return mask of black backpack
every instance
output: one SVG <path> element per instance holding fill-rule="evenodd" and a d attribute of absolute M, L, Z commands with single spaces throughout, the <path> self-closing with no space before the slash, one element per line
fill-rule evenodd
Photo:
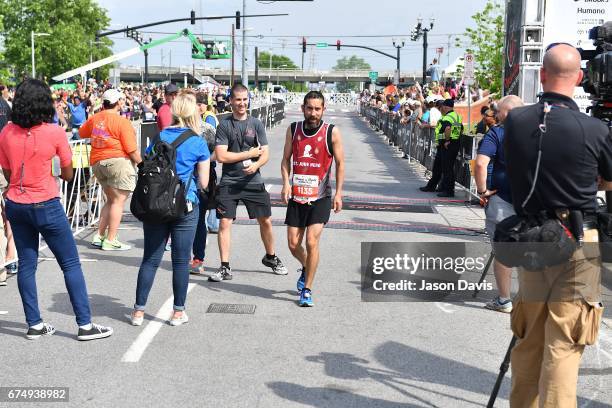
<path fill-rule="evenodd" d="M 198 135 L 190 129 L 181 134 L 175 141 L 170 144 L 159 139 L 154 143 L 150 152 L 138 166 L 138 180 L 131 200 L 130 209 L 133 215 L 142 222 L 157 224 L 172 222 L 183 216 L 187 211 L 187 205 L 186 194 L 192 181 L 193 170 L 190 174 L 186 185 L 179 177 L 176 169 L 176 151 L 179 146 L 188 139 Z"/>

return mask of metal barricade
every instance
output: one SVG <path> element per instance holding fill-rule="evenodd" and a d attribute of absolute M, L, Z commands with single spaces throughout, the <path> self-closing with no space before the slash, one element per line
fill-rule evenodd
<path fill-rule="evenodd" d="M 87 140 L 69 141 L 72 151 L 72 166 L 74 170 L 74 178 L 69 183 L 60 179 L 60 191 L 61 195 L 60 199 L 68 218 L 73 235 L 77 235 L 89 227 L 95 224 L 99 221 L 100 213 L 104 200 L 101 187 L 94 176 L 91 168 L 89 159 L 91 148 Z"/>
<path fill-rule="evenodd" d="M 389 143 L 398 146 L 408 158 L 416 160 L 428 170 L 432 170 L 435 157 L 438 147 L 434 128 L 422 127 L 414 120 L 404 124 L 400 123 L 401 119 L 376 107 L 371 106 L 367 103 L 359 101 L 358 112 L 367 119 L 372 128 L 382 132 L 388 139 Z M 462 135 L 460 140 L 461 148 L 455 164 L 456 181 L 468 191 L 472 191 L 475 184 L 473 176 L 470 170 L 470 162 L 475 159 L 477 152 L 477 138 L 471 135 Z"/>

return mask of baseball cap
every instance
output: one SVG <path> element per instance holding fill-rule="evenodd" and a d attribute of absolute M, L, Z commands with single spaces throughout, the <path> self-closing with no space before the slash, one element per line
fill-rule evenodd
<path fill-rule="evenodd" d="M 108 102 L 112 104 L 116 103 L 118 100 L 125 97 L 123 93 L 115 89 L 111 88 L 104 92 L 103 96 L 103 100 Z"/>
<path fill-rule="evenodd" d="M 452 99 L 445 99 L 443 103 L 444 106 L 453 108 L 454 106 L 454 100 Z"/>
<path fill-rule="evenodd" d="M 164 87 L 164 93 L 167 94 L 171 94 L 178 93 L 179 90 L 177 86 L 171 83 Z"/>

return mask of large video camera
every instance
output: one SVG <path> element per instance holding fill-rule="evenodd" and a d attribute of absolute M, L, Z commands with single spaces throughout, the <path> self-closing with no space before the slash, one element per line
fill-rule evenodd
<path fill-rule="evenodd" d="M 602 25 L 592 28 L 589 33 L 589 39 L 593 40 L 596 49 L 587 51 L 580 49 L 582 60 L 587 60 L 583 85 L 584 91 L 590 94 L 594 104 L 588 109 L 592 116 L 605 122 L 612 132 L 612 21 L 608 21 Z M 612 262 L 612 191 L 606 191 L 606 204 L 600 203 L 600 210 L 598 215 L 599 235 L 603 262 Z"/>
<path fill-rule="evenodd" d="M 582 59 L 587 61 L 583 83 L 582 84 L 585 92 L 591 94 L 591 98 L 594 102 L 590 109 L 593 117 L 601 119 L 609 123 L 612 121 L 612 21 L 609 21 L 602 25 L 592 28 L 589 33 L 589 37 L 597 48 L 594 50 L 584 50 L 580 49 Z"/>

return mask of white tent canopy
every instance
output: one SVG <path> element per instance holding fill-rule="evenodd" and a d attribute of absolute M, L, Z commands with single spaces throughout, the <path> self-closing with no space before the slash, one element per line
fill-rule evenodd
<path fill-rule="evenodd" d="M 453 75 L 456 74 L 460 66 L 463 70 L 464 64 L 464 62 L 462 57 L 457 57 L 456 60 L 443 70 L 445 76 Z"/>

